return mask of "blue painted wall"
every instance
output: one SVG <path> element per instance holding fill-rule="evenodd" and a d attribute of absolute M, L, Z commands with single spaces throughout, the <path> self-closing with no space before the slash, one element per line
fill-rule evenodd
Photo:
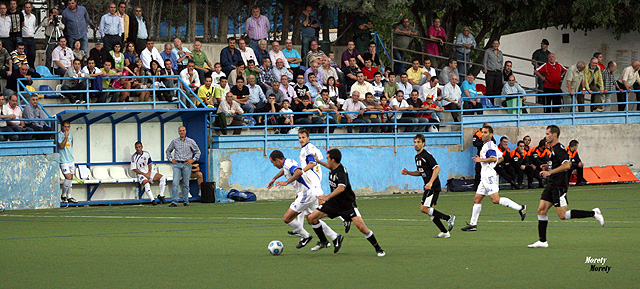
<path fill-rule="evenodd" d="M 3 171 L 0 175 L 0 205 L 9 210 L 35 209 L 59 207 L 60 203 L 59 197 L 60 193 L 59 166 L 59 154 L 54 154 L 23 156 L 6 156 L 0 157 L 0 167 Z"/>

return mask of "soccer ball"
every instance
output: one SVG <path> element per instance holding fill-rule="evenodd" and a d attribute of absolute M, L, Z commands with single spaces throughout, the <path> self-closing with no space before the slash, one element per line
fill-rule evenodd
<path fill-rule="evenodd" d="M 282 253 L 283 249 L 283 245 L 281 241 L 276 240 L 269 242 L 268 248 L 269 252 L 273 255 L 279 255 Z"/>

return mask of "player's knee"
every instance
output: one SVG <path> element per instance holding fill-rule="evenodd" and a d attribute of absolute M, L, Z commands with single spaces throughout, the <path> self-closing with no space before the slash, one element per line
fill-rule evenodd
<path fill-rule="evenodd" d="M 566 217 L 565 213 L 558 212 L 558 216 L 561 220 L 565 220 L 566 218 Z"/>
<path fill-rule="evenodd" d="M 545 209 L 543 208 L 538 208 L 537 214 L 540 215 L 546 215 L 547 213 Z"/>
<path fill-rule="evenodd" d="M 492 199 L 492 203 L 495 204 L 499 204 L 499 199 Z"/>

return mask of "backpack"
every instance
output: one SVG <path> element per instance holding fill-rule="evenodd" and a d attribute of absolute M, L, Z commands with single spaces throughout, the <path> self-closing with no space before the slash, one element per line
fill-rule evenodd
<path fill-rule="evenodd" d="M 244 191 L 239 191 L 235 189 L 231 189 L 228 194 L 228 198 L 238 202 L 241 202 L 256 201 L 257 199 L 255 194 L 251 192 L 246 190 Z"/>
<path fill-rule="evenodd" d="M 448 191 L 453 192 L 458 192 L 473 191 L 474 184 L 475 180 L 472 179 L 468 180 L 463 177 L 464 178 L 458 179 L 452 178 L 447 180 L 446 186 L 447 186 Z"/>

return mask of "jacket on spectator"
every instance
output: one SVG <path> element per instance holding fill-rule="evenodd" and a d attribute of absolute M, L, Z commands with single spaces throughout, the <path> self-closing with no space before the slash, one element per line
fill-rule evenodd
<path fill-rule="evenodd" d="M 138 31 L 138 21 L 135 15 L 131 14 L 133 15 L 129 15 L 128 35 L 127 42 L 131 42 L 136 43 L 137 39 Z M 143 15 L 142 18 L 144 20 L 142 20 L 145 25 L 147 25 L 146 19 Z"/>

